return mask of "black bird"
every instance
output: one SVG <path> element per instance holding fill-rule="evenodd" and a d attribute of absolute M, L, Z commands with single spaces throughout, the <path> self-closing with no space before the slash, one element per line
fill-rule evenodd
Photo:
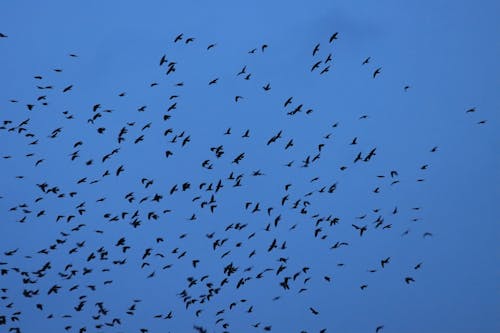
<path fill-rule="evenodd" d="M 359 231 L 361 237 L 363 234 L 363 233 L 367 231 L 367 227 L 366 225 L 361 227 L 360 227 L 356 225 L 352 224 L 352 225 L 355 229 Z"/>
<path fill-rule="evenodd" d="M 314 47 L 312 55 L 315 56 L 318 51 L 319 53 L 319 49 L 320 45 L 319 43 Z"/>
<path fill-rule="evenodd" d="M 322 62 L 321 60 L 317 62 L 312 66 L 311 71 L 311 72 L 318 68 L 319 68 L 319 66 Z"/>
<path fill-rule="evenodd" d="M 335 40 L 338 39 L 338 32 L 336 32 L 332 34 L 329 40 L 329 43 L 331 43 Z"/>
<path fill-rule="evenodd" d="M 381 260 L 380 264 L 381 262 L 381 267 L 384 268 L 386 264 L 387 265 L 390 261 L 390 257 L 388 257 L 386 258 L 382 260 Z"/>
<path fill-rule="evenodd" d="M 161 66 L 165 63 L 167 62 L 166 55 L 163 55 L 160 60 L 159 66 Z"/>
<path fill-rule="evenodd" d="M 179 34 L 174 40 L 174 44 L 175 43 L 179 41 L 182 40 L 183 36 L 183 33 Z"/>

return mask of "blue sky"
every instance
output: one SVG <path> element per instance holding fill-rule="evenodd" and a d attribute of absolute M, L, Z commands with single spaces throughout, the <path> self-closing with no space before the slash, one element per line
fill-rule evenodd
<path fill-rule="evenodd" d="M 77 332 L 84 327 L 90 332 L 192 332 L 195 324 L 213 332 L 258 332 L 270 325 L 273 332 L 373 332 L 382 325 L 381 332 L 496 332 L 500 330 L 498 292 L 498 241 L 500 234 L 496 204 L 499 193 L 498 123 L 499 47 L 497 41 L 499 5 L 493 1 L 421 1 L 409 4 L 399 1 L 219 2 L 114 2 L 17 1 L 2 4 L 0 22 L 0 69 L 1 77 L 0 184 L 0 268 L 8 272 L 0 277 L 0 315 L 8 318 L 0 330 L 18 327 L 24 332 Z M 199 303 L 210 282 L 216 289 L 225 277 L 229 280 L 210 301 Z M 65 196 L 43 193 L 36 185 L 46 182 Z M 187 309 L 179 295 L 185 289 L 196 302 Z M 377 153 L 368 161 L 352 162 L 360 151 L 364 159 L 374 147 Z M 213 213 L 199 205 L 213 196 L 216 206 Z M 142 223 L 137 229 L 129 225 L 136 210 Z M 224 187 L 217 193 L 205 189 L 212 182 L 214 188 L 220 179 Z M 231 263 L 239 269 L 227 277 L 222 269 Z M 223 145 L 224 154 L 218 159 L 210 148 Z M 39 290 L 39 296 L 23 297 L 23 289 Z M 317 155 L 322 144 L 319 159 L 302 168 L 303 161 Z M 41 278 L 34 273 L 50 261 L 50 267 Z M 97 319 L 99 301 L 109 312 Z M 128 252 L 114 244 L 125 236 Z M 46 294 L 55 283 L 62 287 L 58 294 Z M 368 227 L 362 238 L 352 224 Z M 118 132 L 126 127 L 125 142 L 118 143 Z M 242 175 L 239 188 L 229 174 Z M 141 182 L 143 178 L 155 180 L 147 189 Z M 101 158 L 115 149 L 120 149 L 103 163 Z M 246 153 L 239 164 L 231 163 L 240 153 Z M 281 131 L 281 137 L 267 146 L 267 141 Z M 389 256 L 391 261 L 383 269 L 379 262 Z M 289 276 L 289 291 L 279 285 Z M 286 114 L 302 103 L 301 113 Z M 213 243 L 227 238 L 223 245 L 213 250 Z M 135 199 L 131 204 L 124 197 L 132 191 Z M 275 238 L 279 248 L 266 251 Z M 172 61 L 176 72 L 165 75 Z M 158 215 L 157 221 L 146 217 L 151 211 Z M 172 319 L 153 318 L 171 312 Z M 339 217 L 339 224 L 329 225 L 332 217 Z M 23 284 L 27 274 L 36 283 Z M 67 280 L 64 275 L 73 269 L 77 272 Z M 151 201 L 155 194 L 164 196 L 159 202 Z M 118 317 L 121 325 L 106 326 Z M 167 63 L 159 67 L 161 56 L 166 55 Z M 320 70 L 309 70 L 320 59 Z M 293 95 L 291 106 L 284 107 L 284 102 Z M 118 177 L 114 173 L 121 165 L 125 169 Z M 236 288 L 238 281 L 247 278 L 243 287 Z M 349 244 L 331 250 L 336 242 Z M 190 276 L 198 284 L 188 288 Z M 257 202 L 262 211 L 251 213 Z M 93 124 L 86 120 L 99 113 Z M 339 39 L 328 42 L 335 31 Z M 152 255 L 141 259 L 149 247 Z M 124 265 L 112 263 L 127 258 Z M 74 310 L 84 300 L 82 311 Z M 183 40 L 173 43 L 181 32 Z M 175 184 L 180 190 L 169 194 Z M 287 267 L 277 275 L 280 264 Z M 251 176 L 259 169 L 263 176 Z M 187 181 L 191 188 L 181 191 Z"/>

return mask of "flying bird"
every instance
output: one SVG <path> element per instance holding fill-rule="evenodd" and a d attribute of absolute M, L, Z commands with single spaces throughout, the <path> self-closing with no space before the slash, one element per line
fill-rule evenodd
<path fill-rule="evenodd" d="M 338 39 L 338 32 L 334 32 L 336 33 L 333 33 L 329 39 L 329 43 L 331 43 L 335 40 Z"/>

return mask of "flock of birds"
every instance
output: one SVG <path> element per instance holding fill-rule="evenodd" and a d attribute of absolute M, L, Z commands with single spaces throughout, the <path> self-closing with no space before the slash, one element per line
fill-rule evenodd
<path fill-rule="evenodd" d="M 253 138 L 258 128 L 236 128 L 242 124 L 235 124 L 218 134 L 219 142 L 213 144 L 174 119 L 182 112 L 183 87 L 189 83 L 180 80 L 183 65 L 166 55 L 159 55 L 157 64 L 166 82 L 151 82 L 150 89 L 166 84 L 174 87 L 162 114 L 141 104 L 121 123 L 112 106 L 96 102 L 81 112 L 62 111 L 62 116 L 50 108 L 52 102 L 77 90 L 78 83 L 64 83 L 56 76 L 65 73 L 63 68 L 52 69 L 55 74 L 34 75 L 37 95 L 31 100 L 11 99 L 9 109 L 14 110 L 0 124 L 2 141 L 20 143 L 24 149 L 2 155 L 0 168 L 6 170 L 20 164 L 33 166 L 29 174 L 16 174 L 17 189 L 3 189 L 0 198 L 4 224 L 19 224 L 22 229 L 42 224 L 55 237 L 42 248 L 32 251 L 24 239 L 18 239 L 19 247 L 1 250 L 0 261 L 0 332 L 24 332 L 23 323 L 43 316 L 44 320 L 56 320 L 65 332 L 131 332 L 130 322 L 155 295 L 132 296 L 123 310 L 105 290 L 128 278 L 147 286 L 154 279 L 167 282 L 173 277 L 182 281 L 182 287 L 165 296 L 167 306 L 152 313 L 141 313 L 139 333 L 154 332 L 147 324 L 153 320 L 165 321 L 163 333 L 169 330 L 169 322 L 179 318 L 190 322 L 195 332 L 234 332 L 232 328 L 247 322 L 245 332 L 274 331 L 278 323 L 260 321 L 256 314 L 262 301 L 277 302 L 291 294 L 304 309 L 302 316 L 329 317 L 328 311 L 310 303 L 301 303 L 301 297 L 308 294 L 312 284 L 333 284 L 334 274 L 322 274 L 314 259 L 361 245 L 364 239 L 389 234 L 401 240 L 414 231 L 397 220 L 403 210 L 409 215 L 421 242 L 433 237 L 420 221 L 421 208 L 418 204 L 403 208 L 384 202 L 384 192 L 399 187 L 401 170 L 385 170 L 372 177 L 371 164 L 383 154 L 380 147 L 367 145 L 361 137 L 333 138 L 342 124 L 334 121 L 306 153 L 294 150 L 300 136 L 291 137 L 286 128 L 276 129 L 262 141 Z M 350 216 L 341 216 L 331 210 L 331 202 L 345 185 L 344 176 L 356 169 L 370 170 L 369 190 L 359 196 L 380 196 L 383 207 L 362 208 Z M 325 75 L 332 71 L 332 49 L 342 36 L 336 31 L 323 43 L 318 43 L 312 48 L 310 74 Z M 185 181 L 173 183 L 147 166 L 138 171 L 129 167 L 127 156 L 139 152 L 160 156 L 161 169 L 169 173 L 184 173 Z M 332 165 L 330 147 L 335 143 L 353 152 L 334 168 L 336 180 L 315 172 L 317 164 Z M 293 96 L 282 96 L 283 119 L 300 115 L 309 116 L 316 111 Z M 267 167 L 254 170 L 248 167 L 253 152 L 243 149 L 249 147 L 273 155 L 285 154 L 290 158 L 275 166 L 273 158 L 258 163 Z M 190 156 L 197 164 L 194 176 L 182 165 L 175 165 L 176 157 L 184 158 L 194 141 L 203 147 L 205 156 Z M 399 278 L 400 283 L 410 286 L 417 281 L 424 262 L 411 262 Z M 365 267 L 366 274 L 382 274 L 397 256 L 396 252 L 382 257 L 370 267 Z M 289 255 L 294 249 L 314 242 L 323 252 L 299 260 Z M 199 44 L 198 39 L 181 33 L 171 40 L 171 49 Z M 248 64 L 243 64 L 232 79 L 250 81 L 256 76 Z M 414 181 L 421 184 L 432 161 L 425 161 L 414 168 Z M 247 287 L 265 285 L 277 294 L 243 293 Z M 291 168 L 296 176 L 279 186 L 272 180 Z M 248 50 L 248 56 L 265 55 L 269 46 L 265 44 Z M 253 88 L 271 95 L 274 88 L 269 80 Z M 40 122 L 56 125 L 47 133 L 41 132 L 36 113 L 44 115 Z M 375 66 L 367 79 L 378 80 L 383 74 L 382 66 Z M 423 159 L 430 159 L 439 149 L 435 146 L 422 151 Z M 270 193 L 272 201 L 255 199 L 251 192 Z M 366 278 L 359 278 L 358 293 L 370 288 Z M 209 89 L 219 84 L 223 77 L 206 78 Z M 242 103 L 248 98 L 243 94 L 229 97 L 232 103 Z M 18 188 L 29 193 L 34 189 L 38 192 L 35 197 L 19 196 Z M 71 141 L 80 128 L 88 128 L 92 131 Z M 373 332 L 383 332 L 385 323 L 373 323 Z M 334 265 L 335 274 L 351 263 L 339 262 Z M 203 52 L 214 52 L 218 46 L 214 43 L 203 47 Z M 359 63 L 362 69 L 370 66 L 372 59 L 367 57 Z M 65 174 L 71 182 L 58 183 L 56 175 Z M 73 66 L 77 65 L 80 55 L 68 54 Z M 355 121 L 363 122 L 370 116 L 363 114 Z M 118 97 L 126 100 L 128 92 L 119 92 Z M 330 328 L 322 327 L 318 332 L 325 333 Z M 474 113 L 477 109 L 469 108 L 465 113 Z M 410 85 L 401 87 L 406 93 Z M 313 332 L 306 328 L 297 332 Z"/>

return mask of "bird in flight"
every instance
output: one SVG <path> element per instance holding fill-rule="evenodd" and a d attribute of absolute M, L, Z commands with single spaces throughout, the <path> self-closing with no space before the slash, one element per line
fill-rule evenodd
<path fill-rule="evenodd" d="M 145 77 L 135 82 L 123 76 L 115 80 L 110 94 L 104 89 L 96 94 L 75 69 L 87 52 L 63 53 L 64 64 L 53 64 L 28 75 L 26 93 L 11 97 L 0 125 L 0 134 L 8 143 L 2 159 L 5 183 L 20 195 L 3 190 L 0 205 L 5 220 L 24 229 L 49 226 L 53 233 L 39 233 L 30 245 L 25 238 L 1 250 L 0 276 L 8 275 L 7 286 L 0 288 L 0 306 L 6 309 L 0 317 L 0 324 L 14 332 L 22 320 L 56 319 L 64 331 L 83 333 L 94 330 L 130 331 L 130 319 L 141 316 L 141 325 L 134 330 L 143 333 L 152 332 L 155 321 L 200 332 L 240 330 L 287 331 L 275 316 L 262 316 L 261 304 L 274 305 L 272 314 L 283 310 L 279 303 L 289 298 L 299 304 L 315 292 L 337 287 L 336 273 L 357 265 L 351 272 L 363 295 L 385 282 L 376 277 L 401 268 L 405 255 L 389 252 L 382 258 L 371 248 L 378 240 L 399 242 L 412 238 L 405 221 L 423 223 L 419 202 L 397 188 L 406 182 L 408 187 L 431 180 L 426 159 L 430 148 L 408 152 L 409 160 L 402 154 L 392 154 L 391 143 L 384 141 L 381 115 L 320 103 L 341 68 L 342 50 L 328 50 L 339 37 L 339 32 L 329 33 L 329 39 L 314 45 L 311 55 L 308 43 L 297 56 L 322 78 L 294 79 L 293 73 L 302 73 L 303 68 L 261 67 L 285 50 L 268 43 L 243 44 L 234 49 L 199 35 L 191 37 L 186 33 L 168 35 L 169 42 L 147 56 L 151 70 L 138 71 Z M 144 304 L 152 298 L 135 288 L 123 289 L 133 279 L 137 285 L 151 285 L 168 280 L 168 288 L 159 289 L 165 302 Z M 411 227 L 420 232 L 412 244 L 432 241 L 432 230 Z M 328 266 L 320 265 L 320 259 L 332 250 L 342 258 Z M 322 320 L 318 304 L 301 309 L 317 320 Z M 411 262 L 409 275 L 425 273 L 421 263 Z M 348 253 L 361 249 L 368 259 L 359 262 Z M 305 253 L 314 248 L 314 257 L 296 258 L 297 249 Z M 121 308 L 110 295 L 119 295 L 125 302 Z M 406 285 L 418 279 L 401 273 Z M 349 201 L 356 203 L 337 210 L 338 204 Z M 63 298 L 70 302 L 70 308 L 57 303 Z M 374 79 L 382 72 L 381 66 L 371 73 Z M 362 63 L 372 70 L 369 56 Z M 266 294 L 257 293 L 266 284 Z M 18 294 L 23 295 L 23 304 L 18 303 Z M 134 91 L 136 83 L 145 91 Z M 345 33 L 342 43 L 350 37 Z"/>
<path fill-rule="evenodd" d="M 329 43 L 331 43 L 335 40 L 338 39 L 338 32 L 336 32 L 332 34 L 329 40 Z"/>

